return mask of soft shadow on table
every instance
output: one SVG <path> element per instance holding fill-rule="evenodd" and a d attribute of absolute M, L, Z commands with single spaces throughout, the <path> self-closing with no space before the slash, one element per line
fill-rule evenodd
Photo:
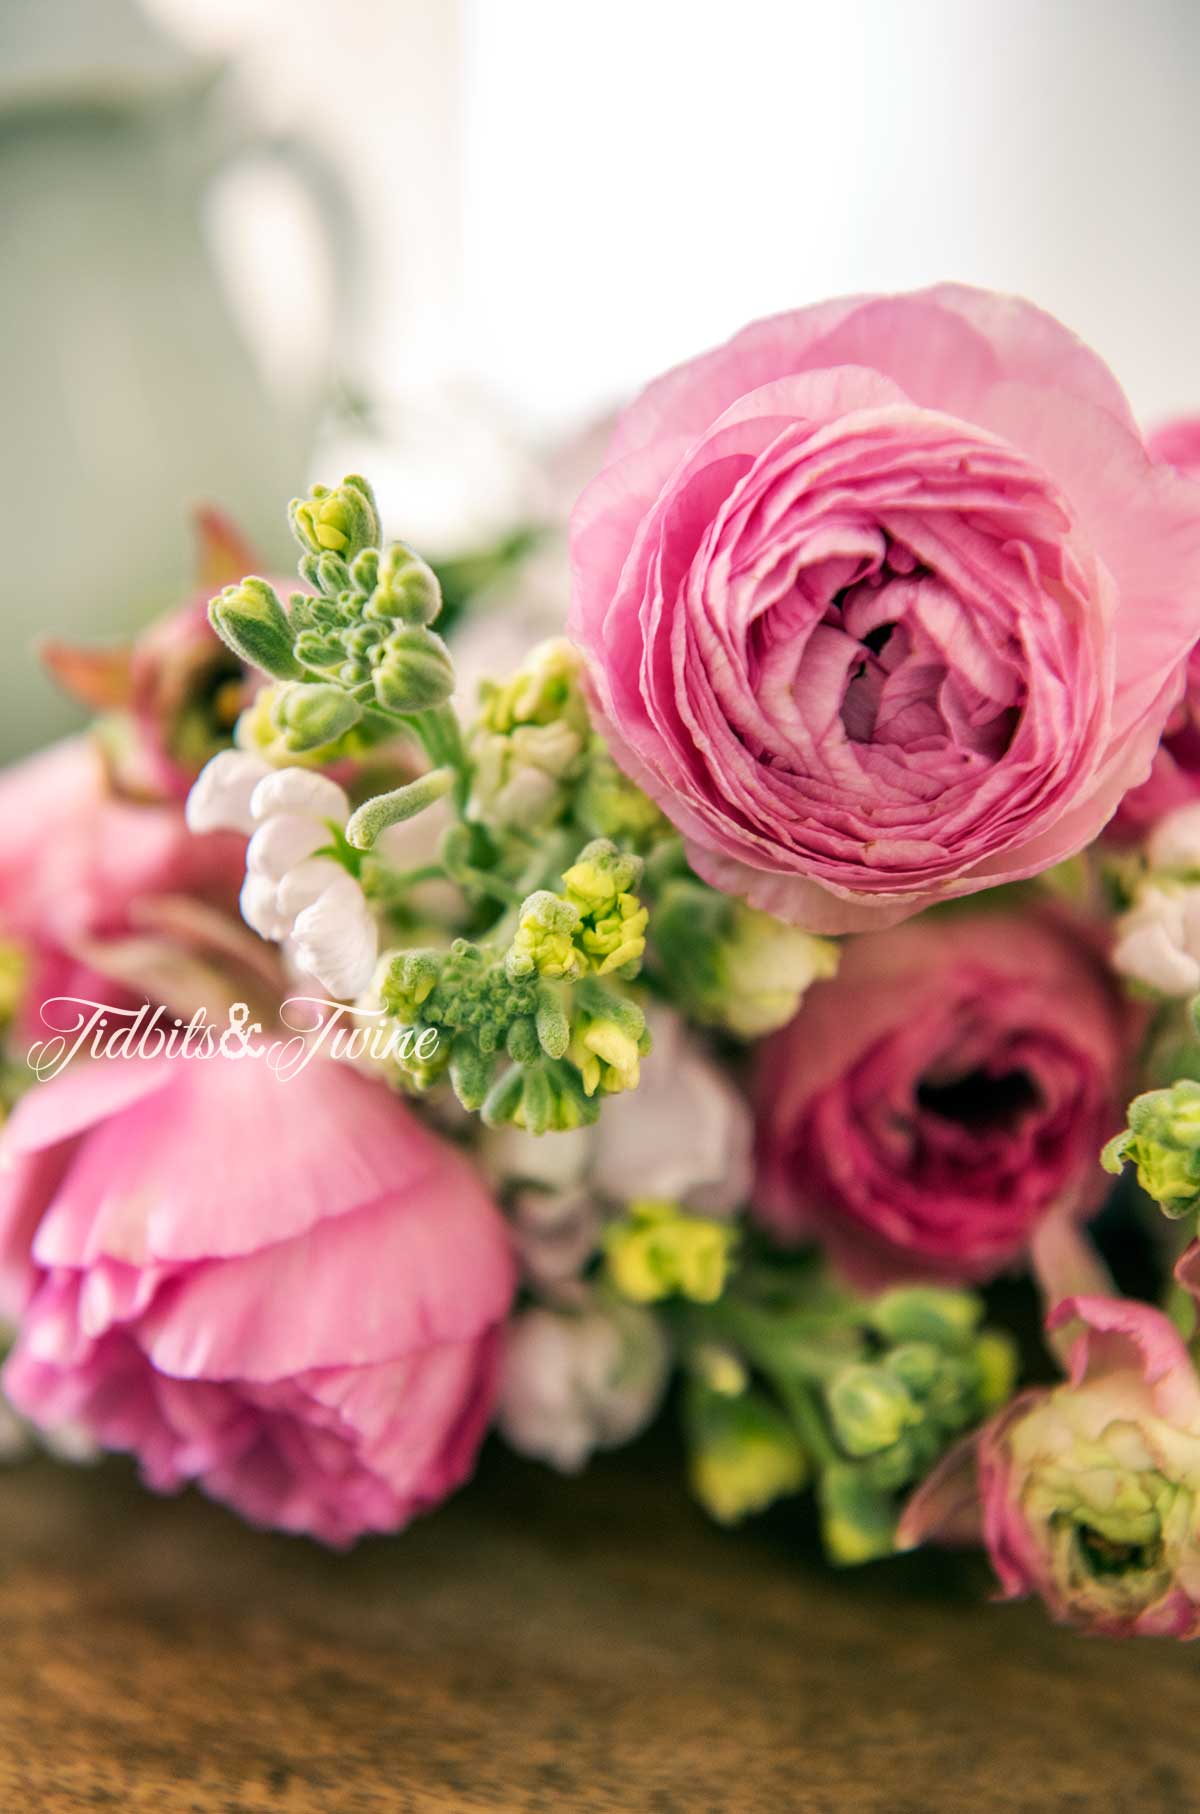
<path fill-rule="evenodd" d="M 374 1814 L 376 1810 L 610 1810 L 934 1814 L 940 1809 L 1149 1811 L 1194 1808 L 1196 1660 L 1186 1648 L 1092 1642 L 1050 1626 L 1038 1606 L 989 1607 L 987 1572 L 977 1558 L 921 1555 L 846 1574 L 827 1570 L 793 1507 L 731 1533 L 714 1529 L 686 1500 L 678 1454 L 661 1434 L 567 1482 L 491 1448 L 471 1489 L 396 1540 L 374 1540 L 339 1558 L 300 1541 L 255 1534 L 194 1494 L 168 1502 L 148 1496 L 121 1462 L 79 1472 L 36 1461 L 0 1476 L 0 1806 L 6 1814 L 69 1809 Z"/>

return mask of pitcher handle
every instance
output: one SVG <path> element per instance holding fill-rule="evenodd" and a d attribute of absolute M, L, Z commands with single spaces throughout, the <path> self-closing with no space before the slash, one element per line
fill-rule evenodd
<path fill-rule="evenodd" d="M 286 169 L 313 209 L 324 237 L 326 254 L 332 266 L 332 314 L 329 350 L 345 342 L 355 325 L 360 298 L 363 293 L 364 238 L 356 202 L 350 188 L 336 162 L 302 133 L 286 130 L 250 132 L 222 151 L 213 175 L 222 174 L 248 161 L 275 164 Z"/>

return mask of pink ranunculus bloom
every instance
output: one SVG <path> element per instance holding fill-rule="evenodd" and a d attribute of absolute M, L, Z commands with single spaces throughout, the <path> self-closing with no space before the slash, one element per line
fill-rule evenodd
<path fill-rule="evenodd" d="M 1102 1295 L 1063 1300 L 1052 1314 L 1047 1327 L 1081 1326 L 1071 1351 L 1070 1378 L 1056 1387 L 1024 1393 L 945 1459 L 913 1497 L 901 1521 L 898 1542 L 905 1549 L 937 1535 L 959 1542 L 979 1523 L 1005 1598 L 1039 1594 L 1057 1619 L 1106 1636 L 1154 1635 L 1190 1639 L 1200 1635 L 1200 1386 L 1186 1346 L 1168 1317 L 1146 1304 Z"/>
<path fill-rule="evenodd" d="M 41 1028 L 39 1006 L 54 996 L 76 994 L 122 1006 L 128 995 L 103 982 L 83 953 L 87 946 L 129 932 L 132 916 L 148 899 L 165 895 L 193 897 L 234 912 L 244 868 L 244 839 L 226 834 L 198 840 L 187 831 L 181 804 L 134 802 L 115 793 L 97 743 L 83 735 L 60 743 L 0 773 L 0 937 L 17 941 L 32 957 L 23 1019 L 27 1028 Z"/>
<path fill-rule="evenodd" d="M 503 1221 L 467 1161 L 423 1126 L 384 1086 L 321 1058 L 283 1081 L 261 1059 L 180 1059 L 95 1061 L 27 1094 L 2 1135 L 7 1173 L 0 1173 L 0 1282 L 5 1310 L 19 1325 L 3 1381 L 10 1400 L 40 1427 L 79 1426 L 105 1448 L 132 1452 L 149 1487 L 168 1492 L 191 1481 L 253 1522 L 345 1545 L 366 1532 L 396 1530 L 467 1478 L 495 1399 L 501 1325 L 513 1292 L 513 1268 Z"/>
<path fill-rule="evenodd" d="M 1173 809 L 1200 799 L 1200 586 L 1193 593 L 1192 623 L 1195 642 L 1188 659 L 1184 694 L 1168 719 L 1148 779 L 1125 795 L 1111 826 L 1114 837 L 1138 837 Z M 1149 437 L 1147 445 L 1153 458 L 1178 469 L 1200 487 L 1200 417 L 1173 421 Z"/>
<path fill-rule="evenodd" d="M 1020 1258 L 1040 1220 L 1053 1210 L 1083 1215 L 1097 1207 L 1105 1186 L 1097 1155 L 1117 1124 L 1132 1030 L 1131 1016 L 1103 965 L 1079 936 L 1035 915 L 959 909 L 848 942 L 837 978 L 812 985 L 795 1020 L 760 1046 L 754 1090 L 758 1128 L 755 1212 L 781 1241 L 819 1239 L 846 1274 L 867 1287 L 907 1277 L 982 1280 Z"/>
<path fill-rule="evenodd" d="M 606 467 L 582 495 L 572 520 L 573 634 L 588 660 L 598 710 L 615 755 L 684 833 L 693 866 L 714 885 L 818 933 L 894 925 L 930 903 L 1036 873 L 1084 847 L 1148 770 L 1193 641 L 1200 574 L 1200 513 L 1191 481 L 1150 460 L 1121 390 L 1103 363 L 1055 320 L 1017 300 L 947 284 L 915 294 L 842 300 L 769 318 L 654 382 L 621 419 Z"/>

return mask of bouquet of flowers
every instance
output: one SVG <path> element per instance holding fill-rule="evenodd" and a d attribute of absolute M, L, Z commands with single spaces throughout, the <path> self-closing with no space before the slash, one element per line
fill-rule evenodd
<path fill-rule="evenodd" d="M 382 533 L 371 485 L 355 475 L 291 504 L 301 585 L 260 576 L 227 523 L 205 516 L 198 595 L 125 650 L 46 649 L 54 674 L 98 712 L 96 727 L 0 778 L 0 1004 L 4 1025 L 0 1280 L 12 1340 L 3 1380 L 12 1415 L 59 1447 L 129 1451 L 154 1490 L 194 1483 L 253 1522 L 341 1544 L 400 1528 L 466 1479 L 486 1430 L 563 1471 L 639 1433 L 671 1392 L 701 1505 L 723 1522 L 811 1492 L 830 1560 L 858 1564 L 931 1539 L 985 1542 L 1005 1595 L 1038 1593 L 1055 1616 L 1104 1633 L 1200 1633 L 1200 1385 L 1193 1356 L 1200 1256 L 1190 1225 L 1200 1194 L 1200 614 L 1200 424 L 1144 438 L 1107 367 L 1051 317 L 1012 299 L 945 285 L 918 294 L 837 301 L 768 319 L 653 382 L 620 419 L 600 470 L 575 504 L 552 636 L 518 646 L 558 567 L 553 531 L 440 567 Z M 1040 1292 L 1046 1347 L 1021 1336 L 1022 1277 Z"/>

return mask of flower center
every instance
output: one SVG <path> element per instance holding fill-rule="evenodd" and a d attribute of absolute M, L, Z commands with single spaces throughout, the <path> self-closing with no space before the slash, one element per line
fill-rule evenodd
<path fill-rule="evenodd" d="M 979 660 L 954 661 L 948 611 L 950 595 L 938 576 L 892 545 L 879 568 L 834 594 L 824 620 L 857 645 L 846 671 L 839 717 L 850 743 L 889 746 L 905 764 L 914 757 L 941 770 L 950 754 L 950 775 L 958 762 L 992 764 L 1008 751 L 1020 719 L 1025 692 L 1001 666 L 989 674 Z"/>
<path fill-rule="evenodd" d="M 1161 1535 L 1148 1542 L 1139 1544 L 1114 1541 L 1086 1523 L 1076 1525 L 1076 1538 L 1079 1554 L 1088 1572 L 1097 1577 L 1122 1576 L 1147 1572 L 1160 1566 L 1163 1558 L 1163 1545 Z"/>
<path fill-rule="evenodd" d="M 957 1077 L 941 1081 L 924 1080 L 918 1085 L 917 1100 L 922 1109 L 945 1120 L 956 1123 L 970 1134 L 1012 1133 L 1027 1115 L 1042 1106 L 1041 1092 L 1025 1070 L 1019 1069 L 995 1073 L 980 1067 Z"/>

